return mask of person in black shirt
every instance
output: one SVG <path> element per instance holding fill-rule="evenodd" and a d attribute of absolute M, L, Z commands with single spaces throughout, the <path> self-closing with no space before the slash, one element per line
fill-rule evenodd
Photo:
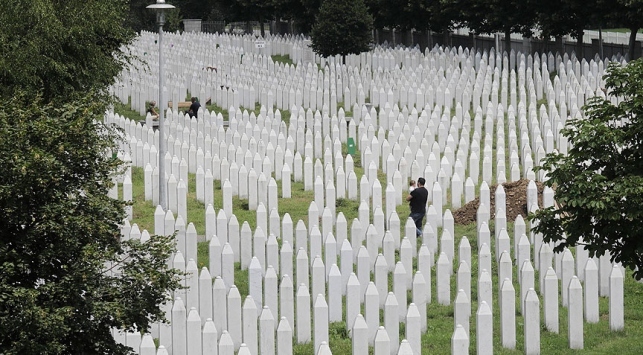
<path fill-rule="evenodd" d="M 424 178 L 420 177 L 417 181 L 417 188 L 410 192 L 406 199 L 409 203 L 410 208 L 411 212 L 409 216 L 415 223 L 417 236 L 420 237 L 422 236 L 422 225 L 426 212 L 426 207 L 428 196 L 428 190 L 424 186 L 426 182 Z"/>
<path fill-rule="evenodd" d="M 199 102 L 197 101 L 196 97 L 191 97 L 191 105 L 189 109 L 189 112 L 191 112 L 190 116 L 198 118 L 198 111 L 201 106 Z"/>

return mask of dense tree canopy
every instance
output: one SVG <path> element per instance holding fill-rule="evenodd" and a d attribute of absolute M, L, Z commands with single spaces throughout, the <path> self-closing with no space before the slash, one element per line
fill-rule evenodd
<path fill-rule="evenodd" d="M 155 3 L 155 0 L 129 0 L 129 14 L 124 25 L 137 32 L 142 30 L 153 31 L 157 31 L 156 22 L 156 15 L 155 11 L 147 8 L 148 5 Z M 174 32 L 181 29 L 181 19 L 201 18 L 200 11 L 192 11 L 195 7 L 192 3 L 196 0 L 180 0 L 174 1 L 168 0 L 167 2 L 178 7 L 174 9 L 166 10 L 166 18 L 164 30 L 168 32 Z M 194 17 L 196 13 L 200 13 L 198 17 Z M 204 10 L 210 7 L 204 6 Z"/>
<path fill-rule="evenodd" d="M 511 47 L 511 43 L 509 39 L 512 33 L 520 33 L 527 37 L 531 37 L 531 32 L 536 23 L 537 3 L 535 0 L 489 0 L 485 1 L 473 0 L 451 0 L 457 5 L 459 22 L 465 25 L 476 33 L 481 34 L 492 34 L 497 32 L 505 34 L 506 45 L 505 50 L 510 51 Z"/>
<path fill-rule="evenodd" d="M 168 269 L 167 261 L 174 249 L 173 237 L 153 236 L 147 241 L 120 241 L 120 226 L 125 218 L 124 203 L 106 196 L 115 175 L 123 171 L 122 162 L 112 154 L 118 150 L 120 132 L 100 121 L 110 102 L 107 89 L 129 58 L 122 50 L 135 34 L 122 26 L 128 14 L 127 0 L 33 0 L 27 1 L 9 0 L 0 13 L 3 29 L 0 33 L 0 101 L 0 167 L 0 212 L 0 354 L 120 354 L 129 352 L 127 348 L 116 343 L 111 334 L 111 329 L 148 330 L 151 322 L 164 318 L 160 306 L 180 284 L 178 270 Z"/>
<path fill-rule="evenodd" d="M 92 120 L 99 117 L 104 105 L 89 98 L 62 105 L 47 104 L 24 96 L 19 96 L 3 103 L 0 113 L 0 163 L 4 167 L 0 179 L 0 208 L 3 212 L 0 227 L 0 352 L 7 354 L 125 353 L 126 349 L 113 341 L 111 327 L 127 329 L 149 329 L 150 322 L 162 318 L 158 305 L 167 299 L 167 292 L 178 287 L 175 271 L 167 271 L 167 259 L 171 254 L 173 245 L 167 237 L 155 237 L 143 244 L 138 241 L 119 242 L 119 225 L 125 216 L 123 212 L 124 203 L 107 197 L 112 173 L 121 163 L 108 152 L 116 148 L 115 131 Z"/>
<path fill-rule="evenodd" d="M 641 53 L 634 53 L 636 32 L 643 27 L 643 0 L 618 0 L 614 1 L 598 0 L 589 2 L 577 0 L 425 0 L 364 0 L 373 19 L 374 29 L 386 29 L 423 31 L 429 29 L 435 32 L 447 33 L 460 26 L 469 27 L 474 33 L 483 34 L 503 33 L 507 39 L 511 33 L 520 33 L 530 38 L 534 29 L 541 29 L 543 39 L 568 35 L 577 38 L 579 49 L 582 45 L 583 33 L 588 29 L 611 28 L 626 28 L 630 30 L 629 58 L 638 58 Z M 176 18 L 194 18 L 208 20 L 224 20 L 228 22 L 245 21 L 255 21 L 266 22 L 271 20 L 292 21 L 294 33 L 310 34 L 320 10 L 322 0 L 167 0 L 179 8 Z M 153 15 L 144 7 L 154 0 L 130 0 L 131 13 L 129 25 L 137 31 L 154 29 Z M 506 42 L 505 49 L 510 49 L 510 42 Z"/>
<path fill-rule="evenodd" d="M 636 35 L 643 26 L 643 1 L 639 0 L 619 0 L 612 2 L 608 2 L 605 0 L 607 5 L 600 8 L 604 9 L 609 6 L 610 11 L 603 13 L 610 25 L 618 26 L 622 26 L 630 30 L 629 48 L 630 58 L 639 58 L 642 53 L 635 53 L 635 49 Z"/>
<path fill-rule="evenodd" d="M 570 35 L 577 40 L 577 45 L 576 52 L 579 56 L 583 57 L 583 36 L 587 28 L 599 28 L 605 24 L 605 9 L 612 6 L 604 0 L 593 1 L 573 0 L 542 0 L 538 4 L 552 10 L 547 12 L 543 11 L 538 13 L 537 20 L 537 25 L 541 30 L 545 38 L 549 38 L 550 36 L 559 37 L 566 35 Z"/>
<path fill-rule="evenodd" d="M 312 46 L 313 50 L 320 55 L 325 56 L 356 54 L 369 50 L 372 39 L 373 20 L 363 0 L 325 0 L 322 4 L 314 26 L 311 33 Z"/>
<path fill-rule="evenodd" d="M 585 245 L 592 256 L 610 252 L 613 261 L 620 262 L 625 266 L 638 269 L 634 275 L 638 278 L 643 277 L 643 212 L 640 207 L 643 202 L 643 62 L 637 59 L 623 67 L 614 63 L 609 66 L 605 87 L 609 95 L 620 99 L 617 104 L 600 97 L 592 98 L 584 108 L 584 117 L 569 120 L 565 129 L 561 132 L 572 146 L 567 155 L 556 153 L 548 154 L 540 168 L 547 173 L 548 179 L 545 184 L 555 189 L 555 196 L 558 206 L 537 211 L 531 218 L 538 222 L 535 231 L 543 234 L 545 241 L 559 242 L 557 250 L 580 244 Z"/>
<path fill-rule="evenodd" d="M 374 21 L 375 28 L 381 28 L 385 27 L 398 30 L 407 30 L 414 29 L 421 30 L 427 26 L 429 22 L 429 15 L 427 6 L 428 2 L 417 0 L 404 1 L 402 0 L 371 0 L 366 2 Z"/>
<path fill-rule="evenodd" d="M 127 2 L 123 0 L 97 1 L 77 0 L 59 1 L 37 0 L 28 1 L 14 0 L 7 0 L 0 12 L 0 22 L 2 26 L 0 33 L 0 94 L 4 97 L 12 95 L 14 88 L 18 87 L 32 94 L 39 92 L 45 101 L 53 99 L 74 98 L 79 93 L 93 91 L 107 87 L 121 71 L 124 56 L 120 49 L 123 44 L 128 42 L 134 37 L 134 31 L 123 26 Z"/>

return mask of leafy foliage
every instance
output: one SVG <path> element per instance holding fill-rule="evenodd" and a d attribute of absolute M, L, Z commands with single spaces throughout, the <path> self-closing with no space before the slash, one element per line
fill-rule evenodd
<path fill-rule="evenodd" d="M 423 31 L 429 29 L 438 32 L 452 29 L 455 20 L 458 13 L 452 2 L 448 1 L 400 0 L 368 0 L 367 5 L 373 15 L 375 28 L 392 28 L 400 30 L 410 30 Z"/>
<path fill-rule="evenodd" d="M 602 13 L 605 13 L 598 10 L 606 5 L 601 4 L 597 1 L 589 2 L 577 0 L 565 0 L 561 1 L 553 0 L 545 0 L 544 4 L 550 11 L 543 11 L 539 13 L 538 20 L 538 24 L 545 36 L 563 36 L 569 34 L 575 38 L 582 38 L 585 28 L 590 25 L 596 25 L 597 20 Z"/>
<path fill-rule="evenodd" d="M 111 327 L 148 330 L 150 322 L 163 318 L 159 305 L 168 299 L 168 292 L 179 287 L 177 270 L 167 270 L 167 260 L 174 249 L 169 237 L 156 236 L 144 244 L 136 241 L 119 242 L 119 225 L 124 217 L 124 202 L 108 198 L 107 191 L 112 185 L 111 179 L 121 162 L 109 152 L 117 149 L 117 131 L 94 120 L 99 117 L 105 105 L 95 101 L 92 94 L 71 104 L 56 105 L 44 103 L 38 99 L 31 102 L 24 96 L 18 96 L 6 102 L 0 110 L 0 163 L 4 167 L 0 179 L 0 209 L 4 212 L 0 225 L 0 350 L 5 354 L 46 353 L 126 353 L 125 348 L 115 343 L 111 335 Z M 106 266 L 111 266 L 111 272 L 106 271 Z"/>
<path fill-rule="evenodd" d="M 602 0 L 593 1 L 571 0 L 544 0 L 540 5 L 549 11 L 539 11 L 537 18 L 537 25 L 541 30 L 544 38 L 548 38 L 554 36 L 559 38 L 568 34 L 575 38 L 577 43 L 576 54 L 583 58 L 583 37 L 585 29 L 590 28 L 599 28 L 605 24 L 607 12 L 604 10 L 607 8 L 614 9 L 613 3 Z"/>
<path fill-rule="evenodd" d="M 610 8 L 611 9 L 604 14 L 610 24 L 620 26 L 624 26 L 630 30 L 629 47 L 628 58 L 639 58 L 642 53 L 635 53 L 636 40 L 636 36 L 640 29 L 643 28 L 643 1 L 619 0 L 618 1 L 610 2 L 600 9 Z"/>
<path fill-rule="evenodd" d="M 369 50 L 372 39 L 373 20 L 363 0 L 324 0 L 321 6 L 315 24 L 312 29 L 311 36 L 313 50 L 320 55 L 325 56 L 356 54 Z"/>
<path fill-rule="evenodd" d="M 3 102 L 0 109 L 0 203 L 0 354 L 14 354 L 129 353 L 131 349 L 116 343 L 111 333 L 112 328 L 148 331 L 151 322 L 164 319 L 160 306 L 180 284 L 180 271 L 168 269 L 167 261 L 174 249 L 172 236 L 153 236 L 148 242 L 120 241 L 120 225 L 124 218 L 125 203 L 106 196 L 115 174 L 123 171 L 122 162 L 111 154 L 118 149 L 121 132 L 100 122 L 109 102 L 108 89 L 129 59 L 124 49 L 135 33 L 123 27 L 128 11 L 125 0 L 95 1 L 10 0 L 0 13 L 3 30 L 0 34 L 0 98 Z"/>
<path fill-rule="evenodd" d="M 520 33 L 527 37 L 531 36 L 533 28 L 539 8 L 537 2 L 533 0 L 491 0 L 487 1 L 471 0 L 449 0 L 453 8 L 458 9 L 457 22 L 465 25 L 475 32 L 481 34 L 491 34 L 497 32 L 504 33 L 506 46 L 505 50 L 510 51 L 511 43 L 509 36 L 513 33 Z"/>
<path fill-rule="evenodd" d="M 419 31 L 431 30 L 445 34 L 460 26 L 465 26 L 479 34 L 503 33 L 507 39 L 511 33 L 519 33 L 530 38 L 537 27 L 545 39 L 570 35 L 577 39 L 577 56 L 582 48 L 583 33 L 586 29 L 623 27 L 630 30 L 629 58 L 638 58 L 641 54 L 636 52 L 636 34 L 643 25 L 643 1 L 619 0 L 614 1 L 600 0 L 589 2 L 577 0 L 484 0 L 438 0 L 434 1 L 416 0 L 364 0 L 376 29 L 414 30 Z M 257 21 L 264 23 L 271 20 L 290 21 L 295 33 L 310 34 L 323 0 L 171 0 L 180 11 L 171 18 L 178 20 L 186 18 L 233 21 Z M 126 25 L 136 31 L 145 30 L 154 31 L 154 15 L 145 8 L 153 0 L 130 0 L 130 17 Z M 169 17 L 165 30 L 172 31 L 178 30 L 178 24 Z M 511 41 L 506 41 L 505 50 L 511 50 Z"/>
<path fill-rule="evenodd" d="M 122 69 L 122 62 L 126 57 L 122 46 L 132 40 L 135 33 L 122 25 L 125 21 L 127 10 L 127 0 L 94 1 L 76 0 L 63 1 L 41 0 L 6 0 L 0 13 L 0 23 L 2 27 L 0 34 L 0 95 L 7 97 L 13 94 L 17 86 L 32 96 L 40 94 L 46 102 L 52 100 L 73 99 L 80 93 L 93 91 L 97 92 L 111 84 Z"/>
<path fill-rule="evenodd" d="M 289 14 L 293 19 L 296 25 L 301 29 L 303 33 L 310 34 L 312 27 L 315 23 L 316 16 L 319 12 L 321 6 L 322 0 L 284 0 L 285 8 L 287 8 Z"/>
<path fill-rule="evenodd" d="M 612 261 L 619 262 L 628 267 L 636 268 L 635 277 L 639 279 L 643 276 L 643 212 L 640 208 L 643 202 L 643 61 L 637 60 L 623 67 L 614 63 L 609 65 L 605 87 L 609 95 L 619 99 L 612 101 L 599 97 L 592 98 L 584 108 L 585 117 L 570 119 L 562 133 L 572 146 L 567 155 L 552 153 L 547 155 L 543 164 L 535 169 L 546 171 L 549 178 L 545 183 L 554 189 L 558 207 L 539 210 L 529 218 L 537 224 L 533 230 L 543 235 L 545 241 L 558 242 L 557 250 L 584 243 L 592 256 L 610 252 Z"/>

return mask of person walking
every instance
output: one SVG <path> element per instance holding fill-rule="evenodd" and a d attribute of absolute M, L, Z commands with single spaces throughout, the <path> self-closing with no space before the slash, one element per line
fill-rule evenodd
<path fill-rule="evenodd" d="M 417 188 L 413 189 L 406 198 L 407 201 L 409 201 L 410 213 L 409 217 L 412 218 L 415 223 L 416 227 L 416 233 L 418 237 L 422 237 L 422 228 L 423 220 L 425 216 L 426 212 L 426 207 L 428 196 L 428 190 L 424 186 L 426 181 L 423 177 L 419 177 L 417 181 Z"/>
<path fill-rule="evenodd" d="M 190 117 L 194 117 L 198 118 L 198 111 L 201 106 L 199 102 L 196 97 L 191 97 L 191 104 L 189 108 L 189 111 Z"/>

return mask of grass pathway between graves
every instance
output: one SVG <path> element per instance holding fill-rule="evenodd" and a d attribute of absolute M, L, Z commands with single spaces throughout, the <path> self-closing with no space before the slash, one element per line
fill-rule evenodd
<path fill-rule="evenodd" d="M 625 331 L 611 332 L 609 328 L 609 310 L 607 298 L 600 297 L 600 322 L 596 324 L 584 323 L 584 350 L 576 352 L 591 354 L 640 354 L 643 347 L 643 284 L 636 283 L 628 270 L 625 279 Z M 431 303 L 427 305 L 428 329 L 422 336 L 422 354 L 447 354 L 451 352 L 451 338 L 454 327 L 454 305 L 444 306 L 437 304 L 435 267 L 431 275 L 432 291 Z M 499 313 L 497 300 L 498 290 L 497 264 L 492 256 L 494 343 L 494 354 L 523 354 L 523 320 L 520 314 L 520 287 L 517 281 L 517 268 L 513 266 L 513 277 L 516 294 L 516 350 L 506 349 L 501 347 Z M 476 225 L 455 225 L 455 248 L 456 256 L 461 237 L 466 235 L 472 248 L 471 282 L 472 312 L 470 320 L 470 353 L 476 353 L 476 343 L 477 279 L 478 275 Z M 153 230 L 155 208 L 150 201 L 144 201 L 144 182 L 143 169 L 134 167 L 132 173 L 134 203 L 132 223 L 137 223 L 141 229 Z M 289 213 L 295 227 L 300 218 L 308 225 L 307 211 L 313 198 L 313 191 L 304 191 L 302 182 L 292 182 L 292 199 L 279 199 L 279 214 Z M 572 352 L 568 345 L 566 308 L 560 306 L 560 329 L 558 334 L 548 332 L 544 326 L 544 318 L 541 313 L 541 354 L 566 354 Z M 196 199 L 195 174 L 189 174 L 188 209 L 187 223 L 193 222 L 199 235 L 203 235 L 205 231 L 205 206 Z M 333 354 L 351 354 L 351 340 L 343 322 L 329 324 L 329 343 Z M 233 209 L 241 226 L 246 220 L 254 231 L 256 224 L 256 212 L 247 210 L 247 200 L 233 197 Z M 359 202 L 346 199 L 337 199 L 336 212 L 343 212 L 347 220 L 349 233 L 352 220 L 357 217 Z M 243 299 L 248 293 L 248 273 L 236 263 L 235 283 Z M 198 267 L 208 266 L 208 242 L 198 244 Z M 222 209 L 221 184 L 215 181 L 214 210 Z M 294 345 L 294 354 L 313 354 L 312 343 Z M 405 219 L 408 215 L 408 206 L 404 204 L 397 207 L 403 233 Z M 451 279 L 451 301 L 457 295 L 455 273 L 457 266 L 454 262 L 454 275 Z M 355 170 L 359 181 L 363 172 L 360 164 L 358 151 L 355 157 Z M 404 324 L 400 323 L 400 340 L 405 338 Z M 380 172 L 378 176 L 385 191 L 385 175 Z M 507 229 L 512 236 L 513 224 L 508 223 Z M 392 290 L 392 273 L 389 277 L 389 289 Z M 536 270 L 535 285 L 538 290 L 538 274 Z M 494 236 L 494 227 L 491 221 L 491 235 Z M 409 290 L 407 297 L 410 303 L 412 298 Z M 280 197 L 282 182 L 278 182 Z M 492 237 L 491 251 L 495 247 Z M 445 196 L 445 201 L 450 201 L 450 196 Z M 380 315 L 383 325 L 383 311 Z"/>

